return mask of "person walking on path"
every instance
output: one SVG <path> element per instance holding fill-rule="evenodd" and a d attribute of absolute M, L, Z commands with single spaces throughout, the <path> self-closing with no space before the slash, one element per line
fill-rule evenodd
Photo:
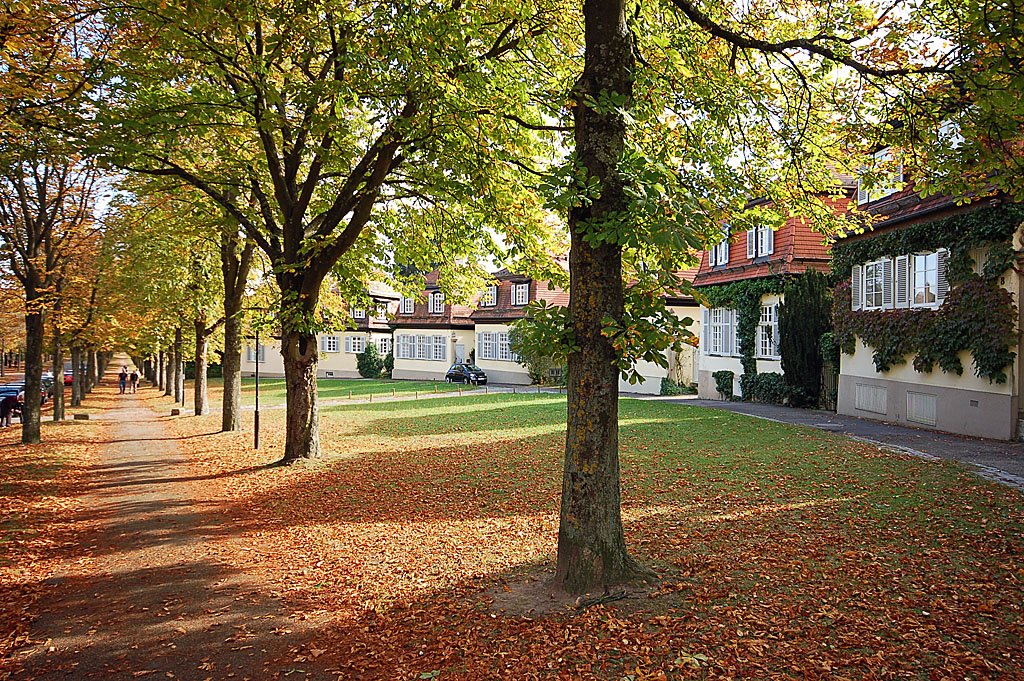
<path fill-rule="evenodd" d="M 137 392 L 137 388 L 139 380 L 139 375 L 138 370 L 133 368 L 129 378 L 130 384 L 131 393 L 134 394 Z"/>
<path fill-rule="evenodd" d="M 120 394 L 125 394 L 127 386 L 128 374 L 127 367 L 122 367 L 122 369 L 118 376 L 119 382 Z"/>

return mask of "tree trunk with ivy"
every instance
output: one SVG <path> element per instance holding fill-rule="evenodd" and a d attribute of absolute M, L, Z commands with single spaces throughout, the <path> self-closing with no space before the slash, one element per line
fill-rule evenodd
<path fill-rule="evenodd" d="M 586 234 L 601 230 L 605 221 L 625 219 L 627 204 L 623 182 L 616 169 L 625 148 L 626 124 L 620 111 L 632 99 L 634 62 L 631 37 L 622 0 L 585 0 L 584 11 L 586 26 L 585 69 L 577 85 L 574 115 L 577 160 L 589 177 L 599 180 L 601 195 L 588 205 L 578 206 L 570 212 L 571 247 L 570 258 L 570 312 L 576 348 L 568 357 L 568 408 L 566 449 L 560 519 L 556 581 L 570 593 L 581 593 L 651 575 L 627 553 L 621 517 L 618 441 L 618 372 L 614 344 L 602 333 L 605 318 L 621 319 L 623 313 L 622 246 L 610 243 L 588 244 Z M 627 99 L 625 105 L 596 108 L 586 102 L 614 97 Z"/>

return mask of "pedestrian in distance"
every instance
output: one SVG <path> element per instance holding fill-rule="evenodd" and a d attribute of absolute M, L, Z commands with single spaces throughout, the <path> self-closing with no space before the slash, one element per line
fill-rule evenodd
<path fill-rule="evenodd" d="M 137 369 L 133 369 L 129 377 L 131 392 L 133 394 L 137 393 L 137 388 L 139 380 L 139 374 Z"/>
<path fill-rule="evenodd" d="M 118 376 L 119 382 L 120 394 L 124 394 L 126 393 L 128 377 L 129 375 L 126 367 L 122 367 L 122 369 Z"/>

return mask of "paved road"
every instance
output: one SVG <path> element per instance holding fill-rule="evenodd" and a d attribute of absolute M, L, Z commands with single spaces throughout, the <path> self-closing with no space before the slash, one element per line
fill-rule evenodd
<path fill-rule="evenodd" d="M 726 410 L 766 419 L 807 426 L 845 434 L 852 437 L 919 456 L 958 461 L 972 468 L 983 477 L 1024 491 L 1024 443 L 993 440 L 947 434 L 836 414 L 832 412 L 800 409 L 757 403 L 704 400 L 691 397 L 651 397 L 636 395 L 637 399 L 651 399 Z"/>

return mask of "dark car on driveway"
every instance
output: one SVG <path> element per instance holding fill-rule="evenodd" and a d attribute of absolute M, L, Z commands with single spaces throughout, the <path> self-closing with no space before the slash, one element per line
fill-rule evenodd
<path fill-rule="evenodd" d="M 484 371 L 474 364 L 464 363 L 458 363 L 451 366 L 446 375 L 445 380 L 450 383 L 469 383 L 483 385 L 487 385 L 487 377 Z"/>

